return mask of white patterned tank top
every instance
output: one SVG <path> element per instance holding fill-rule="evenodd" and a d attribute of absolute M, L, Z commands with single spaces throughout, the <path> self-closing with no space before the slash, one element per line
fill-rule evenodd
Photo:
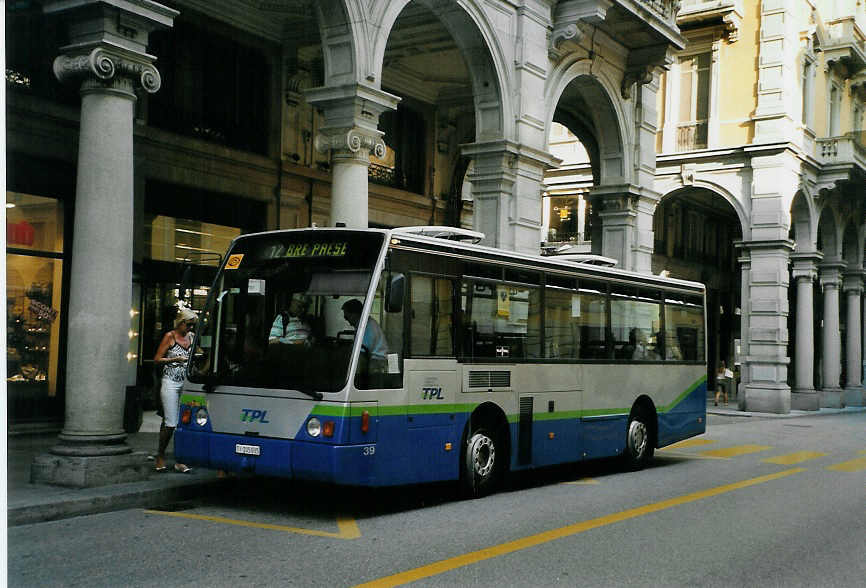
<path fill-rule="evenodd" d="M 183 382 L 186 376 L 186 360 L 189 356 L 189 349 L 185 348 L 176 342 L 166 351 L 165 358 L 184 357 L 184 363 L 168 363 L 164 365 L 163 372 L 163 376 L 175 382 Z M 190 348 L 193 342 L 190 337 Z"/>

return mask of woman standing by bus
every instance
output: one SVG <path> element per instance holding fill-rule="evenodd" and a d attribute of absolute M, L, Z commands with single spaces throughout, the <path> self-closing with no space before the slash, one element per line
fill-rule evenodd
<path fill-rule="evenodd" d="M 158 450 L 155 466 L 156 472 L 164 472 L 167 468 L 165 464 L 165 451 L 178 423 L 179 396 L 186 376 L 186 365 L 192 343 L 193 336 L 191 332 L 197 320 L 195 313 L 186 308 L 180 308 L 174 321 L 174 328 L 165 334 L 154 357 L 154 363 L 162 366 L 161 395 L 164 414 L 160 429 Z M 174 470 L 183 473 L 189 473 L 192 469 L 182 463 L 175 463 Z"/>

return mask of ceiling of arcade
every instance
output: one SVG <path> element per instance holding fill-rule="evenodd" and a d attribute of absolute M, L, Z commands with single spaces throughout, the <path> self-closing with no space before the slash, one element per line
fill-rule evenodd
<path fill-rule="evenodd" d="M 409 96 L 428 103 L 452 106 L 471 101 L 470 78 L 464 61 L 452 36 L 435 16 L 421 4 L 410 2 L 399 16 L 389 37 L 384 58 L 382 87 L 405 97 Z M 167 2 L 183 12 L 184 8 L 203 13 L 271 42 L 288 45 L 300 65 L 320 76 L 322 67 L 321 41 L 312 0 L 176 0 Z M 322 83 L 320 78 L 312 83 Z"/>

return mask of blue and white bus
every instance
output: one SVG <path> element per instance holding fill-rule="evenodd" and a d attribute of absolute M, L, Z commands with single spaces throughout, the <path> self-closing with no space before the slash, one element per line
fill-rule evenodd
<path fill-rule="evenodd" d="M 506 472 L 619 455 L 633 469 L 646 465 L 656 449 L 705 432 L 707 375 L 704 285 L 556 258 L 515 253 L 409 230 L 314 228 L 244 235 L 233 241 L 200 318 L 200 327 L 181 402 L 181 421 L 175 436 L 175 454 L 180 462 L 216 469 L 358 486 L 384 486 L 458 480 L 470 495 L 479 496 L 494 491 Z M 289 324 L 301 325 L 299 337 L 283 337 Z M 448 238 L 472 232 L 444 231 Z"/>

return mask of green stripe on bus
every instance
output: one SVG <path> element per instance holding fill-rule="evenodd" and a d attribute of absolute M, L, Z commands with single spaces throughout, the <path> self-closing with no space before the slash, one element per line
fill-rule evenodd
<path fill-rule="evenodd" d="M 469 413 L 477 407 L 479 403 L 456 403 L 454 404 L 392 405 L 378 405 L 377 410 L 378 416 L 427 415 Z M 533 413 L 533 421 L 565 420 L 570 419 L 609 416 L 620 416 L 629 414 L 631 409 L 623 408 L 601 408 L 599 409 L 575 410 Z M 345 417 L 360 417 L 365 410 L 370 410 L 370 405 L 320 405 L 315 406 L 311 414 L 316 416 Z M 657 407 L 658 413 L 665 413 L 672 410 L 706 381 L 706 375 L 702 375 L 673 401 L 669 404 Z M 508 423 L 514 424 L 519 422 L 519 414 L 508 414 L 507 419 Z"/>
<path fill-rule="evenodd" d="M 666 406 L 657 407 L 658 413 L 665 413 L 670 411 L 683 401 L 686 397 L 692 393 L 701 385 L 705 382 L 707 378 L 706 373 L 700 377 L 688 388 L 683 392 L 670 404 Z"/>
<path fill-rule="evenodd" d="M 608 408 L 604 409 L 594 409 L 581 411 L 581 417 L 589 417 L 612 416 L 621 416 L 630 412 L 630 409 L 622 408 Z"/>

